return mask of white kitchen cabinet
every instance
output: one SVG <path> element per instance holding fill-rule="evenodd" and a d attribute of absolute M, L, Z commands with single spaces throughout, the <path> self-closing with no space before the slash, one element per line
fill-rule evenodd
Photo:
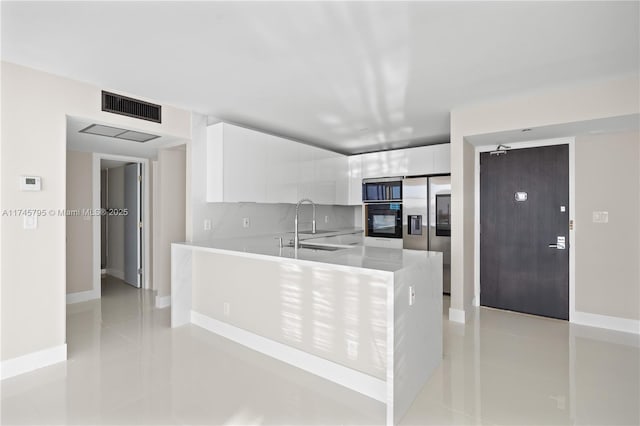
<path fill-rule="evenodd" d="M 309 198 L 319 204 L 348 204 L 348 158 L 341 154 L 225 123 L 218 123 L 207 128 L 207 202 L 295 203 L 302 198 Z"/>
<path fill-rule="evenodd" d="M 362 157 L 362 174 L 363 178 L 387 177 L 398 176 L 406 176 L 408 169 L 408 159 L 405 150 L 393 150 L 387 151 L 363 154 Z"/>
<path fill-rule="evenodd" d="M 450 173 L 450 144 L 440 144 L 411 148 L 404 150 L 408 158 L 408 171 L 407 175 L 411 176 L 420 175 Z"/>
<path fill-rule="evenodd" d="M 260 133 L 236 126 L 227 126 L 223 128 L 224 138 L 224 202 L 268 202 L 266 193 L 267 187 L 266 179 L 268 167 L 267 159 L 271 145 L 270 140 Z"/>
<path fill-rule="evenodd" d="M 337 204 L 344 205 L 348 203 L 348 159 L 344 155 L 325 150 L 316 150 L 314 157 L 314 185 L 313 200 L 320 204 Z"/>
<path fill-rule="evenodd" d="M 433 172 L 434 174 L 447 173 L 451 173 L 450 150 L 450 144 L 441 144 L 432 146 L 433 151 L 434 155 L 434 167 Z"/>
<path fill-rule="evenodd" d="M 362 205 L 362 180 L 363 176 L 362 169 L 362 155 L 353 155 L 348 157 L 348 168 L 349 172 L 348 181 L 348 205 Z"/>
<path fill-rule="evenodd" d="M 360 205 L 362 201 L 362 179 L 370 178 L 450 173 L 450 145 L 446 144 L 362 154 L 347 157 L 341 154 L 282 138 L 247 129 L 226 123 L 218 123 L 207 128 L 207 189 L 206 198 L 208 202 L 296 203 L 299 199 L 308 198 L 319 204 Z"/>
<path fill-rule="evenodd" d="M 347 204 L 348 200 L 348 158 L 341 154 L 306 145 L 300 144 L 298 151 L 298 199 L 309 198 L 318 204 Z"/>
<path fill-rule="evenodd" d="M 431 146 L 426 146 L 424 147 L 418 147 L 402 150 L 407 157 L 408 169 L 407 175 L 414 175 L 431 174 L 434 167 L 434 153 Z"/>
<path fill-rule="evenodd" d="M 220 202 L 224 201 L 224 143 L 223 126 L 221 123 L 207 127 L 206 156 L 206 196 L 205 198 L 207 202 Z"/>
<path fill-rule="evenodd" d="M 369 178 L 424 175 L 431 174 L 450 173 L 450 144 L 442 144 L 419 147 L 364 154 L 359 155 L 361 163 L 361 178 Z"/>
<path fill-rule="evenodd" d="M 314 149 L 313 168 L 313 174 L 312 199 L 319 204 L 336 204 L 336 188 L 337 180 L 335 174 L 337 171 L 335 161 L 333 161 L 333 153 L 324 150 Z"/>
<path fill-rule="evenodd" d="M 296 202 L 301 199 L 308 198 L 313 200 L 314 192 L 314 160 L 315 148 L 304 144 L 299 144 L 296 148 L 298 153 L 297 176 L 297 193 Z"/>
<path fill-rule="evenodd" d="M 350 180 L 349 157 L 341 154 L 334 153 L 332 161 L 335 172 L 336 186 L 336 193 L 335 204 L 342 205 L 350 205 Z"/>
<path fill-rule="evenodd" d="M 297 147 L 293 145 L 295 142 L 269 135 L 265 135 L 268 140 L 268 151 L 267 156 L 264 160 L 267 164 L 266 187 L 266 194 L 267 202 L 272 203 L 293 203 L 297 201 L 298 191 L 298 169 L 299 153 Z"/>

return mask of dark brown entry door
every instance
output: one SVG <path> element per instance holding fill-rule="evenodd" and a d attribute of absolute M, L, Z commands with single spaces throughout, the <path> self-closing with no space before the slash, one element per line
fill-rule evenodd
<path fill-rule="evenodd" d="M 569 164 L 568 144 L 542 147 L 510 150 L 504 155 L 480 154 L 480 304 L 485 306 L 568 320 L 569 300 Z"/>

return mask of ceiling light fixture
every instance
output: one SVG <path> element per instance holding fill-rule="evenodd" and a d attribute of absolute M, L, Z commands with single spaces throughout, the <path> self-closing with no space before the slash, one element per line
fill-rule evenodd
<path fill-rule="evenodd" d="M 91 134 L 100 136 L 111 137 L 126 140 L 143 143 L 160 137 L 161 136 L 146 133 L 109 126 L 97 124 L 93 124 L 79 131 L 81 133 Z"/>

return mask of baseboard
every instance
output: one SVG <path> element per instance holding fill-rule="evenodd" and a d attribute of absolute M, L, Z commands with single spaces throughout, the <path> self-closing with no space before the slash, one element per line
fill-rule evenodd
<path fill-rule="evenodd" d="M 61 362 L 66 361 L 67 357 L 67 345 L 63 344 L 55 347 L 30 353 L 25 355 L 0 362 L 0 378 L 2 380 Z"/>
<path fill-rule="evenodd" d="M 263 337 L 191 310 L 191 322 L 209 331 L 264 354 L 356 391 L 386 404 L 386 382 L 382 380 L 292 347 Z"/>
<path fill-rule="evenodd" d="M 106 270 L 106 274 L 117 278 L 121 280 L 124 280 L 124 271 L 109 268 Z"/>
<path fill-rule="evenodd" d="M 449 321 L 460 323 L 465 323 L 466 321 L 465 311 L 459 309 L 449 308 Z"/>
<path fill-rule="evenodd" d="M 66 294 L 66 303 L 69 304 L 84 302 L 90 300 L 97 299 L 101 298 L 100 289 L 95 290 L 91 290 L 79 292 L 69 293 Z"/>
<path fill-rule="evenodd" d="M 171 306 L 171 296 L 157 296 L 156 294 L 155 301 L 155 307 L 158 308 L 165 308 Z"/>
<path fill-rule="evenodd" d="M 640 334 L 640 321 L 636 320 L 610 316 L 603 315 L 577 311 L 571 316 L 570 323 L 595 327 L 624 332 L 636 334 Z"/>

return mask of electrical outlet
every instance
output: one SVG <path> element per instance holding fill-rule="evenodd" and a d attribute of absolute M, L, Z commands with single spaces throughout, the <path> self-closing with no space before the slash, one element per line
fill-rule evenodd
<path fill-rule="evenodd" d="M 250 219 L 248 217 L 244 217 L 243 220 L 243 227 L 245 228 L 249 228 L 250 226 Z"/>
<path fill-rule="evenodd" d="M 325 214 L 324 221 L 325 224 L 329 222 L 329 217 L 330 216 L 326 215 Z"/>
<path fill-rule="evenodd" d="M 411 306 L 414 304 L 415 300 L 415 293 L 414 286 L 409 286 L 409 305 Z"/>
<path fill-rule="evenodd" d="M 230 303 L 228 302 L 224 302 L 223 307 L 224 314 L 225 316 L 229 316 L 230 314 Z"/>
<path fill-rule="evenodd" d="M 211 230 L 211 220 L 207 219 L 205 219 L 204 222 L 204 230 L 207 231 Z"/>
<path fill-rule="evenodd" d="M 23 218 L 23 228 L 25 229 L 32 230 L 37 228 L 38 223 L 37 216 L 35 215 L 25 215 Z"/>

